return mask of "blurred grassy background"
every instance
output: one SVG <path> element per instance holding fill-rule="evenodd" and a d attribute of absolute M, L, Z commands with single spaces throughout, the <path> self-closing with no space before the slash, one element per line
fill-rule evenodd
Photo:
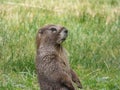
<path fill-rule="evenodd" d="M 120 1 L 118 0 L 0 0 L 0 90 L 40 90 L 37 81 L 35 67 L 34 63 L 35 53 L 35 38 L 37 30 L 42 26 L 46 24 L 59 24 L 64 26 L 69 29 L 69 36 L 64 45 L 64 46 L 68 51 L 70 55 L 69 55 L 71 67 L 75 70 L 80 77 L 82 83 L 85 90 L 120 90 Z"/>

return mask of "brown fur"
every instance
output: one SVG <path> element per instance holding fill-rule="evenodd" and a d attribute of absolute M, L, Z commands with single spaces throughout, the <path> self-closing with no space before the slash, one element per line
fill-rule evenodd
<path fill-rule="evenodd" d="M 79 88 L 82 88 L 82 86 L 78 77 L 72 69 L 70 68 L 69 63 L 67 56 L 66 50 L 63 48 L 61 44 L 67 36 L 67 32 L 65 27 L 60 26 L 56 25 L 48 25 L 43 27 L 38 31 L 36 39 L 37 50 L 36 61 L 36 67 L 38 75 L 39 82 L 41 90 L 75 90 L 74 85 L 73 87 L 73 82 L 76 83 Z"/>

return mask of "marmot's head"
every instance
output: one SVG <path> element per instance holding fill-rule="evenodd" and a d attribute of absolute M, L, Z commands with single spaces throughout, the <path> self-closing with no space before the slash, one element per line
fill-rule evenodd
<path fill-rule="evenodd" d="M 68 33 L 68 30 L 64 27 L 57 25 L 49 25 L 45 26 L 39 29 L 38 33 L 37 34 L 36 40 L 37 46 L 38 49 L 40 45 L 43 44 L 43 45 L 47 44 L 58 45 L 62 43 L 66 38 Z"/>

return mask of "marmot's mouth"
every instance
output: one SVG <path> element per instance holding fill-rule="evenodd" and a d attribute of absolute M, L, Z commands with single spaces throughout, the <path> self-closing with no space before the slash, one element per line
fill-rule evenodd
<path fill-rule="evenodd" d="M 56 42 L 59 44 L 66 40 L 66 38 L 63 38 L 59 40 Z"/>
<path fill-rule="evenodd" d="M 60 40 L 62 41 L 67 40 L 65 39 L 67 38 L 63 38 L 63 39 Z"/>

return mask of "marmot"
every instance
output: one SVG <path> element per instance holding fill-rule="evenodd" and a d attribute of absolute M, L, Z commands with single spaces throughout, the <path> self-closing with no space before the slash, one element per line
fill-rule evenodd
<path fill-rule="evenodd" d="M 36 59 L 36 67 L 39 81 L 40 87 L 41 90 L 75 90 L 74 85 L 73 87 L 73 82 L 76 83 L 79 88 L 83 88 L 82 87 L 81 83 L 78 77 L 75 73 L 70 67 L 69 62 L 67 56 L 66 50 L 62 47 L 61 43 L 66 39 L 68 32 L 68 31 L 65 27 L 57 25 L 47 25 L 43 27 L 39 29 L 39 30 L 36 37 L 37 52 Z"/>

